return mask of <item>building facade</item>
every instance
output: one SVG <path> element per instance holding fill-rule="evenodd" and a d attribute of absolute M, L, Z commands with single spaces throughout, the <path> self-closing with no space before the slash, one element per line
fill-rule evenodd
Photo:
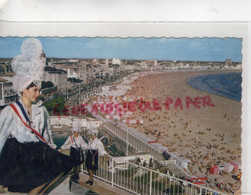
<path fill-rule="evenodd" d="M 49 67 L 45 67 L 45 69 L 43 77 L 43 81 L 49 81 L 53 83 L 54 85 L 58 86 L 58 89 L 62 89 L 66 88 L 67 84 L 67 72 L 63 70 L 59 69 L 57 69 Z"/>
<path fill-rule="evenodd" d="M 1 109 L 6 106 L 10 104 L 18 99 L 18 97 L 17 93 L 13 90 L 13 86 L 11 81 L 5 78 L 0 78 L 0 109 Z"/>

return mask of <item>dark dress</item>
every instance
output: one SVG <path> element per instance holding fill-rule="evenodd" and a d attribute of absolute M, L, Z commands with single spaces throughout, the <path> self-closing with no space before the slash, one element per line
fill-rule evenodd
<path fill-rule="evenodd" d="M 87 169 L 93 170 L 94 171 L 98 169 L 98 150 L 90 150 L 90 149 L 87 151 L 86 164 Z"/>
<path fill-rule="evenodd" d="M 54 180 L 60 173 L 64 172 L 68 172 L 72 169 L 73 165 L 70 157 L 63 154 L 53 149 L 48 145 L 42 141 L 36 142 L 32 142 L 20 143 L 14 138 L 8 138 L 4 146 L 0 156 L 0 185 L 7 187 L 9 191 L 14 192 L 24 192 L 26 193 L 35 188 L 47 182 Z"/>
<path fill-rule="evenodd" d="M 76 166 L 77 166 L 84 162 L 84 154 L 82 148 L 79 148 L 77 149 L 73 147 L 71 147 L 70 150 L 70 156 L 72 163 Z"/>

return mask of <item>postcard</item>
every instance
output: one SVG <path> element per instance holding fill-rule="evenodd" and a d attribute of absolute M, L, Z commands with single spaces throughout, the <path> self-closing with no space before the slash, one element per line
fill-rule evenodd
<path fill-rule="evenodd" d="M 103 32 L 81 30 L 81 23 L 77 28 L 78 32 L 74 33 L 70 31 L 47 35 L 36 32 L 19 35 L 12 31 L 8 35 L 3 32 L 0 38 L 1 82 L 1 106 L 5 107 L 18 99 L 17 93 L 13 90 L 10 78 L 14 75 L 13 66 L 13 59 L 17 56 L 23 55 L 22 45 L 25 40 L 33 39 L 39 41 L 42 47 L 39 58 L 44 65 L 44 71 L 42 77 L 41 99 L 49 113 L 54 143 L 60 147 L 66 139 L 73 125 L 73 121 L 77 121 L 85 136 L 89 129 L 96 128 L 100 131 L 99 138 L 108 135 L 109 139 L 119 139 L 124 147 L 120 148 L 110 140 L 106 144 L 106 150 L 112 156 L 126 156 L 143 152 L 149 155 L 138 165 L 147 168 L 154 168 L 166 175 L 164 179 L 160 176 L 155 176 L 149 185 L 149 189 L 143 185 L 136 189 L 128 185 L 128 190 L 137 193 L 148 194 L 150 189 L 155 194 L 169 192 L 177 185 L 180 193 L 187 194 L 189 189 L 196 190 L 201 189 L 205 192 L 234 194 L 241 190 L 241 179 L 247 177 L 242 171 L 247 162 L 242 160 L 246 155 L 246 127 L 243 123 L 247 119 L 242 115 L 246 105 L 245 94 L 246 58 L 246 48 L 247 40 L 245 36 L 246 26 L 240 23 L 224 24 L 204 24 L 141 24 L 141 30 L 132 30 L 140 24 L 102 24 Z M 143 178 L 144 174 L 136 170 L 130 178 Z M 147 158 L 154 159 L 154 167 Z M 115 27 L 120 30 L 116 33 L 111 30 Z M 84 27 L 97 27 L 86 23 Z M 69 23 L 73 28 L 77 26 Z M 160 164 L 157 169 L 156 163 Z"/>

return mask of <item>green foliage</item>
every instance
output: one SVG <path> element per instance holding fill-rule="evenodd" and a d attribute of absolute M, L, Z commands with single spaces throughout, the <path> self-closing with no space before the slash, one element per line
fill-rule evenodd
<path fill-rule="evenodd" d="M 73 77 L 69 78 L 66 80 L 74 83 L 79 83 L 83 82 L 83 80 L 77 79 Z"/>
<path fill-rule="evenodd" d="M 47 82 L 43 81 L 42 82 L 41 89 L 49 88 L 54 86 L 54 84 L 52 82 L 48 81 Z"/>
<path fill-rule="evenodd" d="M 59 97 L 57 98 L 56 98 L 50 101 L 44 102 L 44 105 L 50 114 L 50 115 L 54 115 L 59 112 L 61 116 L 64 108 L 64 106 L 65 102 L 64 97 Z"/>

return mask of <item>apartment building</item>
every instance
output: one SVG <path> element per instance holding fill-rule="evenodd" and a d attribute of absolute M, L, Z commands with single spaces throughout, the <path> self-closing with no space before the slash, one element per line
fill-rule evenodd
<path fill-rule="evenodd" d="M 13 102 L 17 100 L 18 98 L 18 97 L 17 93 L 13 90 L 13 86 L 11 80 L 10 82 L 10 78 L 6 78 L 2 77 L 4 78 L 0 78 L 0 109 L 1 109 L 7 105 L 8 105 Z"/>
<path fill-rule="evenodd" d="M 43 81 L 49 81 L 53 83 L 54 85 L 58 86 L 59 89 L 62 89 L 66 87 L 67 85 L 67 72 L 61 69 L 57 69 L 50 67 L 45 67 L 43 78 Z"/>

